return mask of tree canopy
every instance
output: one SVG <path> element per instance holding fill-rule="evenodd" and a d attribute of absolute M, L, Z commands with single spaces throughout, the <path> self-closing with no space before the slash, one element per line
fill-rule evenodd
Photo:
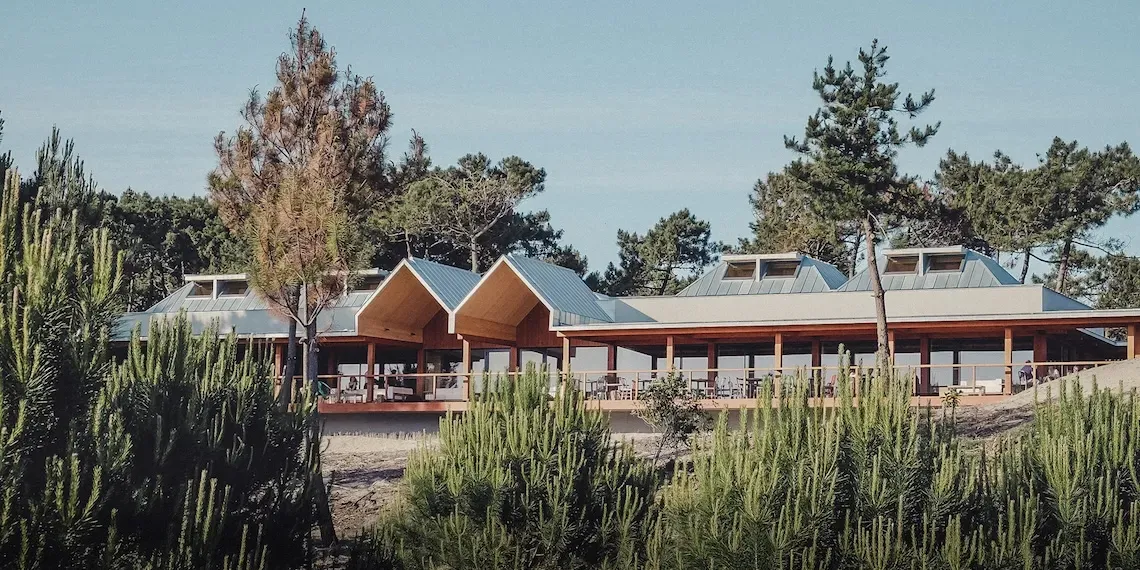
<path fill-rule="evenodd" d="M 711 239 L 711 228 L 709 222 L 699 219 L 686 208 L 661 219 L 643 235 L 619 229 L 617 235 L 620 262 L 616 265 L 611 262 L 603 274 L 592 277 L 596 289 L 608 295 L 663 295 L 677 293 L 699 275 L 705 268 L 716 260 L 723 246 Z"/>

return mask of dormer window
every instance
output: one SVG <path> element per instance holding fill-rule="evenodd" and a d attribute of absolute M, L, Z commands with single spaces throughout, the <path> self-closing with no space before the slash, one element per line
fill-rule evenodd
<path fill-rule="evenodd" d="M 954 272 L 961 271 L 964 260 L 964 255 L 960 254 L 937 254 L 929 256 L 928 267 L 928 271 L 952 271 Z"/>
<path fill-rule="evenodd" d="M 904 255 L 902 256 L 888 256 L 884 273 L 917 273 L 919 262 L 919 255 Z"/>
<path fill-rule="evenodd" d="M 213 292 L 213 281 L 191 281 L 192 286 L 188 295 L 188 297 L 211 297 Z"/>
<path fill-rule="evenodd" d="M 728 262 L 725 273 L 724 279 L 753 279 L 756 271 L 756 262 L 752 261 L 741 261 L 737 262 Z"/>
<path fill-rule="evenodd" d="M 384 276 L 380 275 L 365 275 L 361 276 L 358 276 L 351 285 L 351 292 L 368 291 L 374 291 L 384 281 Z"/>
<path fill-rule="evenodd" d="M 799 261 L 774 261 L 765 263 L 765 267 L 764 278 L 781 278 L 794 277 L 799 266 Z"/>
<path fill-rule="evenodd" d="M 219 296 L 245 296 L 248 290 L 248 281 L 244 280 L 229 280 L 219 282 Z"/>

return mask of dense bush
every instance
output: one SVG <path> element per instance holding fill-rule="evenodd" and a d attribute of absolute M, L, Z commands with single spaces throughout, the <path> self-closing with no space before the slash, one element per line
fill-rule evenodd
<path fill-rule="evenodd" d="M 448 418 L 441 423 L 439 452 L 423 450 L 410 459 L 405 475 L 406 501 L 371 541 L 388 551 L 382 557 L 408 568 L 629 568 L 641 565 L 658 479 L 647 462 L 634 458 L 631 448 L 613 445 L 607 421 L 600 412 L 585 410 L 580 393 L 561 391 L 550 401 L 545 373 L 539 374 L 532 368 L 515 382 L 501 382 L 461 416 Z"/>
<path fill-rule="evenodd" d="M 119 259 L 109 246 L 105 232 L 95 232 L 92 240 L 81 239 L 74 222 L 59 214 L 48 216 L 35 211 L 17 212 L 17 177 L 10 171 L 0 209 L 0 568 L 282 568 L 305 564 L 314 516 L 310 485 L 314 447 L 306 438 L 308 407 L 289 412 L 275 409 L 267 357 L 256 350 L 240 355 L 236 339 L 207 334 L 194 339 L 186 322 L 151 328 L 145 346 L 136 339 L 125 351 L 125 360 L 116 365 L 109 353 L 109 334 L 120 305 Z"/>
<path fill-rule="evenodd" d="M 891 569 L 1140 568 L 1140 397 L 1098 389 L 1087 395 L 1059 383 L 1059 400 L 1039 408 L 1031 425 L 992 442 L 957 438 L 949 415 L 910 406 L 908 378 L 864 377 L 858 401 L 842 386 L 835 406 L 824 406 L 808 392 L 809 381 L 787 381 L 788 391 L 778 407 L 766 393 L 732 425 L 723 415 L 710 437 L 698 440 L 691 458 L 679 466 L 650 506 L 653 478 L 622 448 L 612 448 L 602 415 L 584 410 L 580 399 L 563 395 L 547 406 L 541 382 L 528 375 L 520 385 L 504 384 L 465 416 L 444 423 L 440 452 L 422 451 L 408 467 L 404 507 L 358 545 L 355 568 L 563 568 L 730 569 L 759 568 Z"/>
<path fill-rule="evenodd" d="M 804 393 L 786 400 L 780 408 L 762 404 L 744 415 L 736 431 L 721 421 L 711 438 L 696 450 L 689 470 L 681 470 L 662 494 L 662 515 L 653 537 L 648 568 L 962 568 L 985 569 L 1030 568 L 1136 568 L 1140 562 L 1140 528 L 1136 506 L 1140 480 L 1140 402 L 1133 393 L 1121 396 L 1100 389 L 1087 396 L 1069 389 L 1055 405 L 1041 406 L 1031 427 L 997 442 L 989 452 L 977 442 L 959 440 L 927 411 L 910 409 L 906 381 L 876 380 L 865 385 L 857 407 L 844 395 L 838 408 L 812 408 Z"/>

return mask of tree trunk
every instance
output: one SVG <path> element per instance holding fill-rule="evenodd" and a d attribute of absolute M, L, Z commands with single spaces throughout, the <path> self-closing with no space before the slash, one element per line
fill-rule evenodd
<path fill-rule="evenodd" d="M 1025 283 L 1028 274 L 1031 257 L 1031 248 L 1027 247 L 1024 251 L 1024 258 L 1020 277 L 1020 281 L 1023 285 Z"/>
<path fill-rule="evenodd" d="M 1063 246 L 1060 257 L 1059 262 L 1057 278 L 1057 292 L 1065 294 L 1065 289 L 1067 278 L 1067 273 L 1069 269 L 1069 264 L 1072 248 L 1072 239 L 1066 239 Z"/>
<path fill-rule="evenodd" d="M 470 261 L 471 271 L 475 273 L 479 273 L 478 264 L 478 245 L 476 240 L 472 239 L 469 244 L 470 256 Z"/>
<path fill-rule="evenodd" d="M 885 295 L 875 253 L 875 236 L 871 217 L 867 216 L 863 221 L 864 239 L 866 243 L 867 269 L 874 298 L 877 323 L 877 364 L 884 368 L 889 361 L 888 344 L 889 346 L 887 320 L 885 302 Z"/>
<path fill-rule="evenodd" d="M 309 386 L 314 399 L 309 425 L 309 445 L 315 446 L 312 450 L 311 483 L 316 504 L 322 546 L 328 546 L 336 542 L 336 537 L 327 490 L 323 476 L 321 460 L 321 426 L 317 402 L 319 395 L 317 338 L 316 318 L 312 318 L 306 325 L 305 379 Z"/>
<path fill-rule="evenodd" d="M 318 382 L 318 365 L 317 334 L 315 318 L 305 326 L 306 338 L 306 352 L 304 362 L 305 369 L 304 374 L 306 383 L 310 388 L 311 393 L 315 396 L 319 395 Z"/>
<path fill-rule="evenodd" d="M 292 400 L 293 391 L 295 387 L 297 342 L 297 325 L 296 320 L 290 318 L 287 339 L 287 347 L 286 356 L 278 399 L 279 404 L 282 409 L 287 409 Z"/>
<path fill-rule="evenodd" d="M 847 275 L 849 279 L 855 276 L 857 265 L 857 260 L 859 253 L 859 247 L 861 243 L 860 236 L 856 233 L 854 237 L 854 242 L 851 255 L 849 262 Z"/>

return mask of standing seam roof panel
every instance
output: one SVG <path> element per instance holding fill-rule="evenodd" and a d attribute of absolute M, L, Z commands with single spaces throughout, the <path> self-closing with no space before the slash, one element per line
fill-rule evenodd
<path fill-rule="evenodd" d="M 477 273 L 454 267 L 417 258 L 408 258 L 407 264 L 426 284 L 440 299 L 448 312 L 452 312 L 480 280 L 481 276 Z"/>
<path fill-rule="evenodd" d="M 593 293 L 575 272 L 569 269 L 521 256 L 510 254 L 505 259 L 553 310 L 584 318 L 588 321 L 611 322 L 609 315 L 599 306 Z"/>

